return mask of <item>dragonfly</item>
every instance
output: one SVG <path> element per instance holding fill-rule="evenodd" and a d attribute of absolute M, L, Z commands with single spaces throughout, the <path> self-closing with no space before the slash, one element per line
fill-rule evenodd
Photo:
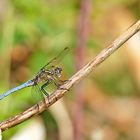
<path fill-rule="evenodd" d="M 67 47 L 65 48 L 55 57 L 44 66 L 41 68 L 39 72 L 35 75 L 33 79 L 29 80 L 26 82 L 14 88 L 13 88 L 6 92 L 2 94 L 0 94 L 0 100 L 1 100 L 11 94 L 16 92 L 17 91 L 27 87 L 39 87 L 39 91 L 40 91 L 49 98 L 50 94 L 44 89 L 51 83 L 55 83 L 53 84 L 58 88 L 68 80 L 61 81 L 63 80 L 60 80 L 60 78 L 62 75 L 62 71 L 63 71 L 62 67 L 58 66 L 63 56 L 64 55 L 68 52 L 69 48 Z M 42 84 L 41 85 L 41 86 L 38 85 Z"/>

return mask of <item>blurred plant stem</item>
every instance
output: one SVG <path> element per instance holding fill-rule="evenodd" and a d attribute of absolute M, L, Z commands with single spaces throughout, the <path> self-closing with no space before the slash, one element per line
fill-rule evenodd
<path fill-rule="evenodd" d="M 9 1 L 6 1 L 4 5 L 5 7 L 5 11 L 4 9 L 3 14 L 2 18 L 3 16 L 2 29 L 2 36 L 1 49 L 0 47 L 1 51 L 0 53 L 1 55 L 1 70 L 0 77 L 2 80 L 2 84 L 7 86 L 3 86 L 5 87 L 9 87 L 10 71 L 10 66 L 11 54 L 12 48 L 14 41 L 15 24 L 14 14 L 14 10 Z"/>
<path fill-rule="evenodd" d="M 79 70 L 84 64 L 86 56 L 86 49 L 88 40 L 89 30 L 90 17 L 91 7 L 91 1 L 89 0 L 81 0 L 80 3 L 80 10 L 78 23 L 77 27 L 77 44 L 75 57 L 76 61 L 76 69 Z M 85 82 L 83 81 L 78 84 L 75 89 L 76 95 L 74 110 L 74 124 L 75 140 L 80 140 L 84 139 L 84 113 L 83 111 L 85 100 L 84 96 L 85 92 L 85 87 L 84 89 Z"/>

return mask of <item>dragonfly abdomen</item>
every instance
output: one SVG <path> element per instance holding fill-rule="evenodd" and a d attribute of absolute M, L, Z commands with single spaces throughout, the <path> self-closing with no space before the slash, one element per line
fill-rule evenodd
<path fill-rule="evenodd" d="M 11 90 L 8 91 L 0 95 L 0 101 L 2 99 L 10 94 L 11 94 L 17 91 L 26 87 L 33 86 L 34 84 L 35 83 L 31 80 L 30 80 L 26 82 L 21 85 L 11 89 Z"/>

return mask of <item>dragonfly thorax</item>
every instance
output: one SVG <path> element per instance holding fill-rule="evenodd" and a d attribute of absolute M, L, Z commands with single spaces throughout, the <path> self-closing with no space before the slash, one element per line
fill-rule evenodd
<path fill-rule="evenodd" d="M 53 65 L 53 67 L 47 70 L 43 69 L 38 73 L 34 80 L 35 83 L 44 82 L 50 80 L 55 80 L 53 79 L 61 77 L 62 73 L 62 68 L 58 67 L 54 67 Z"/>

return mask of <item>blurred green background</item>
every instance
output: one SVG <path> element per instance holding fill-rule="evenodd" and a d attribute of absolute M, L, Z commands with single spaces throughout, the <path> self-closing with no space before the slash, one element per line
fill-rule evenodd
<path fill-rule="evenodd" d="M 63 78 L 67 79 L 73 75 L 76 71 L 93 58 L 106 46 L 110 43 L 140 17 L 140 0 L 110 0 L 104 1 L 100 0 L 96 1 L 88 0 L 75 1 L 57 0 L 13 0 L 9 1 L 1 0 L 0 3 L 0 85 L 0 94 L 11 88 L 21 84 L 34 76 L 43 65 L 58 54 L 62 50 L 66 47 L 70 47 L 70 52 L 66 58 L 64 55 L 63 68 Z M 61 100 L 59 104 L 42 113 L 38 116 L 27 121 L 15 127 L 5 131 L 3 134 L 3 139 L 10 139 L 19 133 L 22 134 L 22 130 L 32 127 L 32 122 L 36 123 L 37 122 L 43 126 L 44 138 L 39 138 L 43 140 L 66 139 L 71 139 L 80 140 L 85 139 L 90 140 L 138 140 L 140 136 L 139 131 L 139 113 L 138 113 L 140 86 L 140 78 L 139 74 L 140 62 L 140 54 L 138 49 L 138 45 L 140 42 L 140 36 L 132 39 L 122 48 L 116 52 L 93 73 L 75 87 Z M 23 111 L 30 107 L 34 104 L 34 100 L 31 94 L 31 88 L 26 88 L 0 101 L 0 122 Z M 81 97 L 79 100 L 77 96 Z"/>

